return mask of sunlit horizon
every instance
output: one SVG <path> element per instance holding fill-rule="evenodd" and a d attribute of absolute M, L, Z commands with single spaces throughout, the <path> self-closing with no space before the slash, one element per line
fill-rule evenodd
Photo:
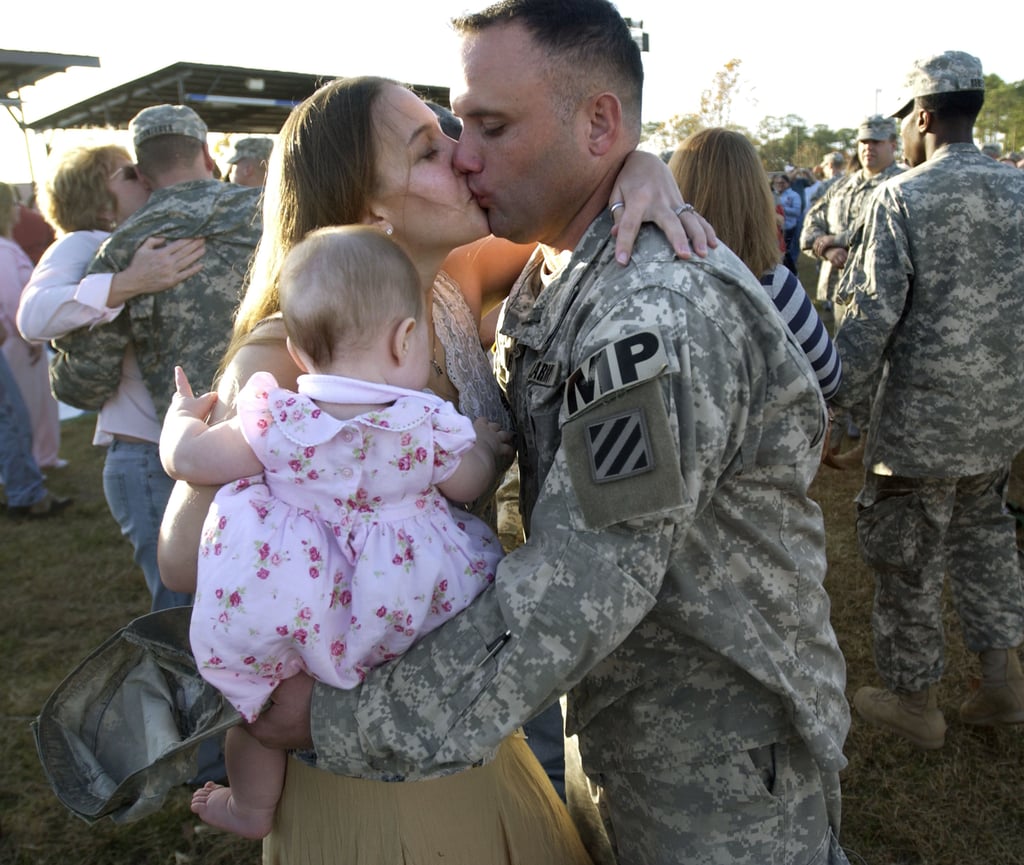
<path fill-rule="evenodd" d="M 810 128 L 820 124 L 832 129 L 853 128 L 866 114 L 891 111 L 907 70 L 915 59 L 952 48 L 978 55 L 985 71 L 1009 82 L 1024 80 L 1024 56 L 991 16 L 972 16 L 963 21 L 941 16 L 912 16 L 907 25 L 872 29 L 870 52 L 855 34 L 856 20 L 826 14 L 820 3 L 785 8 L 785 21 L 776 9 L 752 0 L 729 4 L 725 23 L 658 0 L 615 3 L 622 15 L 643 23 L 651 48 L 645 55 L 644 121 L 663 121 L 699 110 L 701 92 L 711 87 L 715 75 L 732 59 L 740 59 L 740 77 L 729 120 L 755 133 L 763 118 L 796 115 Z M 2 49 L 99 57 L 100 69 L 72 68 L 22 90 L 24 118 L 29 122 L 179 61 L 310 73 L 327 76 L 381 74 L 412 83 L 447 86 L 457 74 L 458 42 L 447 23 L 454 14 L 484 6 L 460 0 L 395 0 L 385 5 L 336 1 L 329 13 L 302 15 L 263 0 L 252 0 L 242 13 L 221 14 L 205 28 L 197 28 L 191 12 L 164 8 L 155 25 L 126 10 L 94 8 L 87 17 L 69 0 L 54 0 L 44 5 L 18 5 L 6 11 Z M 29 181 L 28 151 L 37 183 L 46 173 L 47 149 L 64 150 L 73 137 L 69 131 L 28 132 L 28 146 L 13 114 L 0 120 L 1 180 L 18 183 Z M 110 130 L 90 133 L 109 142 Z"/>

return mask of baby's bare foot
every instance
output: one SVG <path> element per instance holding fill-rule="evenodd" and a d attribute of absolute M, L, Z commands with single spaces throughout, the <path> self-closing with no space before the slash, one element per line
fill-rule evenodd
<path fill-rule="evenodd" d="M 241 806 L 232 794 L 231 789 L 208 781 L 203 787 L 194 792 L 190 809 L 207 824 L 252 839 L 261 839 L 269 833 L 273 825 L 274 809 L 252 809 Z"/>

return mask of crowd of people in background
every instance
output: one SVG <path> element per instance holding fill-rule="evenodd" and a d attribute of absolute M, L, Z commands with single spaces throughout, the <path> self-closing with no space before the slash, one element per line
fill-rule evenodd
<path fill-rule="evenodd" d="M 702 129 L 659 157 L 638 153 L 642 63 L 627 26 L 606 0 L 511 0 L 457 20 L 464 70 L 449 111 L 384 78 L 332 81 L 296 108 L 278 137 L 239 137 L 218 166 L 201 117 L 185 105 L 151 105 L 131 120 L 132 153 L 114 144 L 79 148 L 57 159 L 41 193 L 46 218 L 0 185 L 0 465 L 8 513 L 15 520 L 68 516 L 72 500 L 49 492 L 43 472 L 61 470 L 58 401 L 96 414 L 95 444 L 104 448 L 103 493 L 144 577 L 155 611 L 194 603 L 193 644 L 201 673 L 214 684 L 245 679 L 246 733 L 229 736 L 227 760 L 238 795 L 225 787 L 224 754 L 206 748 L 193 809 L 212 824 L 265 840 L 266 862 L 282 865 L 355 845 L 370 820 L 383 863 L 400 849 L 445 850 L 448 861 L 647 865 L 687 861 L 770 861 L 781 844 L 794 864 L 843 865 L 839 776 L 850 718 L 843 656 L 829 620 L 823 520 L 807 489 L 822 467 L 865 473 L 857 503 L 859 551 L 877 579 L 872 625 L 880 687 L 860 688 L 851 703 L 861 718 L 927 750 L 944 746 L 946 721 L 935 691 L 943 672 L 941 593 L 947 574 L 968 648 L 979 656 L 983 678 L 957 709 L 963 724 L 1024 725 L 1024 589 L 1006 490 L 1013 459 L 1024 446 L 1024 228 L 1024 155 L 972 140 L 985 89 L 979 60 L 956 50 L 914 62 L 902 105 L 859 121 L 855 151 L 830 150 L 816 166 L 763 166 L 754 143 L 733 129 Z M 514 455 L 521 535 L 511 548 L 491 554 L 498 489 Z M 436 831 L 401 815 L 421 779 Z M 416 599 L 392 591 L 383 574 L 418 576 Z M 304 581 L 285 616 L 274 609 L 283 586 Z M 472 801 L 481 815 L 473 834 L 458 803 Z M 262 617 L 229 634 L 231 622 L 260 605 Z M 583 797 L 564 788 L 572 773 L 590 783 Z M 561 749 L 563 725 L 580 749 Z M 239 567 L 252 585 L 232 589 Z M 341 662 L 345 675 L 313 674 Z"/>

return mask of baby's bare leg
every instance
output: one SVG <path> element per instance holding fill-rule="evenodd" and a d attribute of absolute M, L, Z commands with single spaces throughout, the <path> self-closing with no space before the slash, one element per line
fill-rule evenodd
<path fill-rule="evenodd" d="M 265 837 L 271 830 L 277 803 L 283 787 L 287 757 L 286 752 L 265 748 L 240 725 L 229 729 L 226 739 L 225 756 L 230 788 L 209 782 L 194 793 L 191 808 L 205 823 L 249 838 L 258 839 Z"/>

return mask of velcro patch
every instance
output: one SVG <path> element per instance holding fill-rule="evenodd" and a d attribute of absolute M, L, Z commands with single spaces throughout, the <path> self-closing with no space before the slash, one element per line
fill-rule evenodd
<path fill-rule="evenodd" d="M 605 483 L 648 472 L 654 469 L 654 458 L 647 429 L 646 419 L 642 407 L 625 413 L 599 419 L 585 425 L 585 439 L 590 455 L 591 474 L 595 483 Z"/>
<path fill-rule="evenodd" d="M 527 378 L 529 382 L 541 385 L 547 387 L 551 387 L 556 380 L 559 367 L 553 363 L 538 360 L 533 364 L 528 373 Z"/>
<path fill-rule="evenodd" d="M 632 388 L 622 389 L 615 395 L 564 423 L 561 447 L 579 508 L 578 518 L 581 528 L 594 530 L 636 519 L 667 513 L 682 506 L 684 495 L 678 442 L 672 434 L 660 380 L 652 379 Z"/>
<path fill-rule="evenodd" d="M 566 382 L 563 400 L 563 419 L 569 420 L 594 404 L 620 391 L 633 387 L 657 376 L 670 364 L 659 332 L 655 330 L 647 330 L 630 334 L 604 347 L 589 357 L 571 374 Z"/>

